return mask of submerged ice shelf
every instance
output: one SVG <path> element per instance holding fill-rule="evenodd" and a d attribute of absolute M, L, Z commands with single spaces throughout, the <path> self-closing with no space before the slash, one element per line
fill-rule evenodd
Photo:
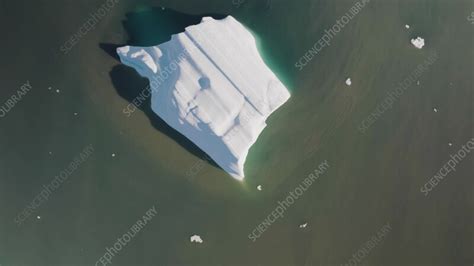
<path fill-rule="evenodd" d="M 172 36 L 170 41 L 156 46 L 148 47 L 123 46 L 116 50 L 123 64 L 135 68 L 140 75 L 149 79 L 152 97 L 151 102 L 152 110 L 168 124 L 193 142 L 205 152 L 223 169 L 235 178 L 240 180 L 244 178 L 244 164 L 250 148 L 266 126 L 266 120 L 272 113 L 289 99 L 290 95 L 285 86 L 265 64 L 258 51 L 254 37 L 244 26 L 232 17 L 229 16 L 221 20 L 216 20 L 210 17 L 204 17 L 200 24 L 187 27 L 184 32 Z"/>

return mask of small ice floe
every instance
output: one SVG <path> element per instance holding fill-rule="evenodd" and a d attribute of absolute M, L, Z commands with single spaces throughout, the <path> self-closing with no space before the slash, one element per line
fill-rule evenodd
<path fill-rule="evenodd" d="M 76 112 L 74 112 L 74 116 L 77 116 L 79 114 Z"/>
<path fill-rule="evenodd" d="M 308 224 L 309 223 L 306 223 L 299 225 L 299 228 L 306 228 Z"/>
<path fill-rule="evenodd" d="M 49 155 L 52 155 L 52 152 L 51 151 L 47 153 L 51 154 Z"/>
<path fill-rule="evenodd" d="M 417 84 L 418 85 L 420 85 L 420 81 L 418 79 Z"/>
<path fill-rule="evenodd" d="M 60 93 L 60 90 L 58 89 L 56 89 L 56 93 Z"/>
<path fill-rule="evenodd" d="M 452 143 L 448 143 L 449 146 L 452 146 Z"/>
<path fill-rule="evenodd" d="M 114 157 L 117 155 L 114 153 L 112 153 L 111 156 Z"/>
<path fill-rule="evenodd" d="M 419 37 L 415 38 L 417 39 L 411 39 L 411 42 L 416 48 L 421 49 L 422 49 L 425 44 L 425 42 L 423 38 Z"/>
<path fill-rule="evenodd" d="M 347 78 L 349 79 L 346 79 L 345 83 L 347 84 L 345 85 L 351 86 L 352 83 L 351 78 Z"/>
<path fill-rule="evenodd" d="M 48 87 L 48 90 L 52 90 L 52 87 Z"/>
<path fill-rule="evenodd" d="M 37 218 L 38 220 L 42 218 L 38 215 Z"/>
<path fill-rule="evenodd" d="M 162 10 L 165 10 L 165 7 L 161 7 Z"/>
<path fill-rule="evenodd" d="M 261 191 L 262 190 L 262 186 L 260 185 L 258 185 L 257 188 L 257 190 Z"/>
<path fill-rule="evenodd" d="M 190 242 L 203 243 L 203 241 L 199 235 L 194 235 L 190 237 Z"/>
<path fill-rule="evenodd" d="M 437 108 L 433 108 L 433 110 L 436 114 L 438 111 L 438 109 Z"/>
<path fill-rule="evenodd" d="M 410 27 L 410 25 L 406 24 L 405 27 L 407 29 L 411 28 Z"/>

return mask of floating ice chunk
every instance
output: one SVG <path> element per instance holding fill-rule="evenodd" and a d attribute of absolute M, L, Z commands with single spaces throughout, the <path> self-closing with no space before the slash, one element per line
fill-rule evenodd
<path fill-rule="evenodd" d="M 415 38 L 417 39 L 412 39 L 411 42 L 416 48 L 421 49 L 422 49 L 425 44 L 425 42 L 423 38 L 419 37 Z"/>
<path fill-rule="evenodd" d="M 257 188 L 257 190 L 261 191 L 262 190 L 262 186 L 260 185 L 258 185 Z"/>
<path fill-rule="evenodd" d="M 203 243 L 203 242 L 202 238 L 198 235 L 194 235 L 190 237 L 190 242 Z"/>
<path fill-rule="evenodd" d="M 434 112 L 438 112 L 438 109 L 436 108 L 433 109 Z"/>
<path fill-rule="evenodd" d="M 114 157 L 117 155 L 114 153 L 112 153 L 111 156 Z"/>
<path fill-rule="evenodd" d="M 352 83 L 351 78 L 349 78 L 345 81 L 346 85 L 350 86 Z"/>
<path fill-rule="evenodd" d="M 448 143 L 449 146 L 452 146 L 452 143 Z"/>
<path fill-rule="evenodd" d="M 138 73 L 150 80 L 152 110 L 169 125 L 188 138 L 212 158 L 219 166 L 236 179 L 240 180 L 244 179 L 244 164 L 250 148 L 266 126 L 266 119 L 289 99 L 290 95 L 287 89 L 264 62 L 260 55 L 256 45 L 256 40 L 248 30 L 231 15 L 221 20 L 216 20 L 210 17 L 204 17 L 200 24 L 187 27 L 184 33 L 173 35 L 170 41 L 156 46 L 148 47 L 123 46 L 116 50 L 123 63 L 136 69 Z"/>
<path fill-rule="evenodd" d="M 308 224 L 309 223 L 304 223 L 300 225 L 299 224 L 299 228 L 306 228 Z"/>
<path fill-rule="evenodd" d="M 405 26 L 406 29 L 409 29 L 410 27 L 407 23 Z"/>
<path fill-rule="evenodd" d="M 38 220 L 41 219 L 41 216 L 38 215 L 37 218 Z"/>

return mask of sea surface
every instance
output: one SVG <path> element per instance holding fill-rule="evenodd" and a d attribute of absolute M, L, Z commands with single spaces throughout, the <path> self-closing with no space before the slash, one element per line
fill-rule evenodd
<path fill-rule="evenodd" d="M 474 9 L 473 0 L 371 0 L 315 55 L 300 69 L 295 65 L 357 1 L 353 0 L 166 0 L 145 1 L 119 0 L 102 15 L 96 13 L 106 1 L 0 0 L 1 59 L 0 66 L 0 104 L 16 102 L 0 120 L 0 266 L 70 266 L 103 265 L 99 260 L 152 207 L 158 212 L 111 259 L 111 265 L 136 266 L 320 266 L 347 265 L 359 253 L 357 265 L 386 266 L 459 266 L 474 264 L 473 193 L 474 154 L 470 153 L 426 195 L 420 190 L 474 135 L 473 103 L 474 77 L 474 26 L 469 18 Z M 122 66 L 113 53 L 115 47 L 126 44 L 148 46 L 163 42 L 186 26 L 198 23 L 203 14 L 221 17 L 232 15 L 254 33 L 265 60 L 289 88 L 292 98 L 269 118 L 267 127 L 251 149 L 245 167 L 246 179 L 242 182 L 234 180 L 212 162 L 198 148 L 171 129 L 151 112 L 147 101 L 129 116 L 123 110 L 149 84 L 132 69 Z M 325 160 L 330 166 L 293 204 L 253 242 L 248 235 L 306 178 Z M 382 102 L 434 52 L 437 59 L 407 86 L 399 97 L 375 119 L 371 115 Z M 68 177 L 19 224 L 18 217 L 64 169 Z M 94 151 L 71 170 L 70 164 L 90 144 Z M 427 42 L 423 49 L 416 49 L 409 40 L 419 35 Z M 204 243 L 190 243 L 190 236 L 200 235 Z M 370 115 L 373 122 L 361 131 L 360 126 Z M 83 25 L 94 15 L 96 23 L 86 29 Z M 32 87 L 25 93 L 18 92 L 27 81 Z M 366 242 L 376 236 L 376 245 L 369 248 Z M 391 230 L 378 237 L 387 224 Z M 352 86 L 344 84 L 351 77 Z"/>

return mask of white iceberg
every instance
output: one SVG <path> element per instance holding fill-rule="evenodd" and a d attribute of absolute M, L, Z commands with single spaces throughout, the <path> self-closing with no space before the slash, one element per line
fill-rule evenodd
<path fill-rule="evenodd" d="M 349 79 L 346 79 L 345 83 L 347 84 L 345 85 L 351 86 L 352 83 L 351 78 L 347 78 Z"/>
<path fill-rule="evenodd" d="M 198 235 L 194 235 L 190 237 L 190 242 L 203 243 L 203 242 L 202 238 Z"/>
<path fill-rule="evenodd" d="M 204 17 L 200 24 L 187 27 L 183 33 L 173 35 L 170 41 L 156 46 L 148 47 L 123 46 L 116 50 L 123 63 L 134 68 L 140 75 L 149 79 L 152 93 L 151 106 L 153 111 L 168 124 L 192 141 L 211 157 L 216 163 L 236 179 L 242 180 L 244 176 L 244 164 L 249 150 L 265 127 L 267 117 L 289 99 L 290 94 L 284 85 L 266 65 L 258 52 L 255 39 L 244 26 L 232 17 L 229 16 L 221 20 L 215 20 L 210 17 Z"/>
<path fill-rule="evenodd" d="M 416 47 L 419 49 L 422 49 L 425 44 L 425 42 L 423 38 L 419 37 L 415 38 L 417 39 L 411 39 L 411 43 Z"/>
<path fill-rule="evenodd" d="M 299 228 L 306 228 L 308 224 L 307 222 L 305 223 L 304 223 L 300 225 L 299 224 Z"/>

